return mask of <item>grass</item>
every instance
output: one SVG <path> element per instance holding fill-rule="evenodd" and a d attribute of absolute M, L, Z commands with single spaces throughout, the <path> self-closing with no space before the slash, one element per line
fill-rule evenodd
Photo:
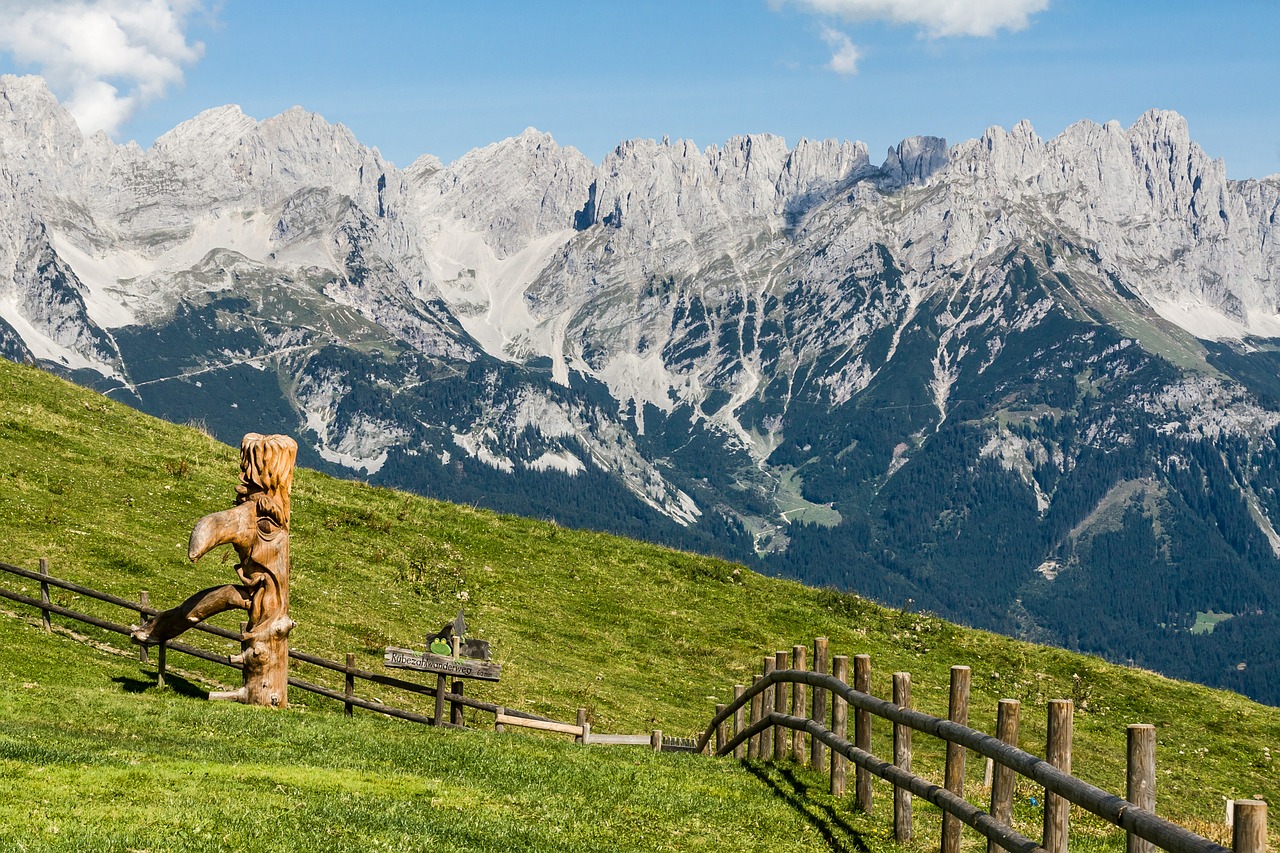
<path fill-rule="evenodd" d="M 911 671 L 916 707 L 945 717 L 949 665 L 973 667 L 972 725 L 991 732 L 998 698 L 1023 700 L 1022 747 L 1043 754 L 1045 705 L 1052 697 L 1076 700 L 1075 773 L 1111 791 L 1123 791 L 1125 726 L 1138 721 L 1158 726 L 1159 811 L 1205 834 L 1222 836 L 1222 798 L 1275 797 L 1278 787 L 1270 753 L 1280 751 L 1280 712 L 1237 696 L 875 605 L 859 597 L 763 577 L 731 564 L 603 535 L 461 507 L 299 471 L 293 500 L 293 646 L 334 659 L 355 651 L 360 667 L 378 669 L 385 645 L 415 647 L 465 605 L 471 635 L 489 641 L 504 670 L 499 685 L 467 684 L 480 698 L 569 721 L 584 706 L 595 731 L 694 735 L 772 651 L 828 635 L 833 654 L 871 654 L 874 694 L 888 696 L 892 671 Z M 792 766 L 774 768 L 631 750 L 581 749 L 560 738 L 429 731 L 362 713 L 345 721 L 336 702 L 293 692 L 294 710 L 278 714 L 202 701 L 199 692 L 236 674 L 175 655 L 186 676 L 165 692 L 149 686 L 155 670 L 130 657 L 43 635 L 30 612 L 0 619 L 0 732 L 0 775 L 10 795 L 0 807 L 0 848 L 37 850 L 244 850 L 249 826 L 278 849 L 697 849 L 717 839 L 741 849 L 885 849 L 888 843 L 888 796 L 883 789 L 869 818 L 823 796 L 820 775 Z M 0 560 L 30 567 L 46 555 L 55 575 L 134 599 L 145 588 L 154 606 L 171 606 L 199 588 L 232 581 L 234 557 L 216 552 L 194 565 L 185 560 L 187 534 L 199 516 L 231 505 L 238 454 L 197 431 L 162 423 L 31 369 L 0 362 Z M 1122 849 L 1123 836 L 1076 817 L 1072 846 Z M 918 736 L 916 767 L 941 778 L 941 750 Z M 1017 806 L 1024 833 L 1038 834 L 1034 788 L 1024 789 Z M 121 621 L 122 611 L 55 591 L 54 601 Z M 937 829 L 932 807 L 917 807 L 922 850 Z M 412 709 L 415 699 L 379 688 L 370 695 Z M 300 677 L 339 687 L 332 675 L 299 665 Z M 982 764 L 971 760 L 967 780 L 980 802 Z M 118 638 L 77 627 L 100 646 L 121 645 Z M 874 749 L 887 755 L 889 730 L 879 726 Z M 33 594 L 36 586 L 5 576 L 0 583 Z M 337 836 L 312 836 L 332 821 Z M 232 613 L 214 621 L 235 628 Z"/>
<path fill-rule="evenodd" d="M 808 523 L 829 527 L 839 525 L 842 519 L 839 512 L 829 505 L 812 503 L 801 496 L 802 481 L 798 471 L 790 466 L 785 466 L 777 470 L 779 477 L 777 499 L 781 517 L 789 523 Z"/>
<path fill-rule="evenodd" d="M 644 749 L 584 749 L 564 740 L 439 731 L 364 715 L 351 719 L 311 710 L 280 713 L 203 700 L 186 680 L 161 692 L 127 659 L 105 656 L 63 637 L 25 644 L 31 653 L 4 666 L 14 688 L 0 699 L 0 782 L 10 794 L 0 809 L 0 849 L 114 851 L 320 850 L 334 851 L 684 850 L 727 843 L 740 850 L 772 850 L 781 837 L 795 850 L 829 850 L 820 828 L 771 795 L 734 764 L 685 755 L 656 755 Z"/>
<path fill-rule="evenodd" d="M 1211 634 L 1218 625 L 1233 618 L 1233 614 L 1216 612 L 1212 611 L 1202 612 L 1198 611 L 1193 625 L 1189 631 L 1193 634 Z"/>

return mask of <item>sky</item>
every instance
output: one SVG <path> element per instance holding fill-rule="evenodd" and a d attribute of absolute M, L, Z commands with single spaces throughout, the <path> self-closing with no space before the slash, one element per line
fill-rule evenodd
<path fill-rule="evenodd" d="M 427 152 L 446 162 L 534 126 L 599 162 L 619 141 L 636 137 L 690 139 L 704 147 L 744 133 L 774 133 L 793 144 L 802 137 L 862 140 L 878 163 L 888 147 L 913 134 L 943 136 L 952 144 L 1028 118 L 1045 139 L 1081 119 L 1130 125 L 1148 108 L 1175 109 L 1187 118 L 1193 138 L 1236 179 L 1280 173 L 1280 0 L 691 0 L 646 2 L 545 0 L 401 0 L 360 4 L 327 0 L 0 0 L 0 73 L 40 73 L 88 133 L 103 128 L 117 141 L 149 145 L 157 136 L 203 110 L 233 102 L 259 120 L 299 105 L 345 126 L 401 167 Z"/>

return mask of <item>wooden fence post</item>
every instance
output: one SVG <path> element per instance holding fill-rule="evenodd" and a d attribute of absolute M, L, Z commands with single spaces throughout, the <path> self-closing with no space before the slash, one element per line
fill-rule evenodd
<path fill-rule="evenodd" d="M 831 752 L 830 791 L 832 796 L 843 797 L 846 787 L 846 757 L 834 748 Z M 832 695 L 832 731 L 838 738 L 845 739 L 847 734 L 847 701 L 839 695 Z M 845 684 L 848 684 L 848 656 L 838 655 L 833 657 L 833 673 L 836 679 Z"/>
<path fill-rule="evenodd" d="M 763 761 L 769 760 L 773 754 L 773 727 L 767 727 L 760 733 L 760 741 L 758 749 L 758 758 Z M 774 685 L 764 688 L 762 702 L 762 715 L 760 719 L 774 711 Z M 776 657 L 767 654 L 764 658 L 764 676 L 767 676 L 776 669 Z"/>
<path fill-rule="evenodd" d="M 349 718 L 353 716 L 353 705 L 350 700 L 354 697 L 354 693 L 355 679 L 354 672 L 355 657 L 354 653 L 346 653 L 345 658 L 344 716 Z"/>
<path fill-rule="evenodd" d="M 1013 770 L 1000 764 L 996 764 L 993 769 L 991 788 L 991 814 L 995 820 L 1007 826 L 1011 824 L 1012 812 L 1012 802 L 1017 776 Z M 998 705 L 996 737 L 1004 743 L 1016 747 L 1018 740 L 1020 701 L 1015 699 L 1001 699 Z M 988 853 L 997 853 L 1002 849 L 995 841 L 988 839 Z"/>
<path fill-rule="evenodd" d="M 587 723 L 587 712 L 585 708 L 578 708 L 575 719 L 576 725 L 585 730 Z M 574 738 L 575 743 L 585 743 L 584 735 L 576 735 Z M 455 685 L 460 684 L 460 682 L 455 682 Z"/>
<path fill-rule="evenodd" d="M 661 729 L 654 729 L 651 734 L 651 738 L 650 742 L 652 750 L 656 752 L 661 752 L 663 745 L 663 734 Z"/>
<path fill-rule="evenodd" d="M 951 674 L 948 719 L 962 725 L 968 725 L 969 698 L 971 675 L 970 666 L 951 666 Z M 946 748 L 946 759 L 944 775 L 944 787 L 949 791 L 963 797 L 966 753 L 965 747 L 948 742 Z M 959 853 L 962 825 L 958 817 L 943 812 L 941 847 L 942 853 Z"/>
<path fill-rule="evenodd" d="M 808 708 L 806 684 L 799 682 L 794 682 L 792 693 L 792 715 L 800 717 L 806 716 Z M 792 733 L 792 759 L 797 763 L 803 765 L 806 758 L 806 747 L 805 736 L 802 731 L 797 730 Z M 803 671 L 807 669 L 806 656 L 806 645 L 794 645 L 792 651 L 792 667 L 797 670 Z"/>
<path fill-rule="evenodd" d="M 726 743 L 726 721 L 722 721 L 716 726 L 715 737 L 715 751 L 718 755 Z M 715 707 L 715 712 L 717 716 L 723 712 L 726 707 L 724 703 L 718 703 Z"/>
<path fill-rule="evenodd" d="M 1267 804 L 1262 800 L 1236 800 L 1232 848 L 1235 853 L 1267 853 Z"/>
<path fill-rule="evenodd" d="M 42 580 L 40 583 L 41 599 L 42 605 L 49 605 L 51 601 L 48 582 Z M 50 613 L 47 607 L 42 607 L 42 626 L 47 634 L 51 631 Z M 41 557 L 39 560 L 39 574 L 45 577 L 49 577 L 49 564 L 47 558 Z"/>
<path fill-rule="evenodd" d="M 828 670 L 828 637 L 819 637 L 814 639 L 814 654 L 813 669 L 815 673 L 826 674 Z M 825 725 L 827 721 L 827 695 L 825 690 L 815 687 L 812 692 L 812 710 L 810 718 Z M 810 766 L 816 770 L 822 770 L 826 764 L 825 757 L 825 745 L 819 738 L 812 738 L 810 746 Z"/>
<path fill-rule="evenodd" d="M 859 810 L 869 813 L 872 807 L 872 774 L 866 768 L 858 767 L 855 776 L 855 804 Z M 871 753 L 871 714 L 867 710 L 855 709 L 855 746 L 865 752 Z M 854 657 L 854 689 L 870 696 L 871 659 L 869 654 L 859 654 Z"/>
<path fill-rule="evenodd" d="M 903 844 L 912 840 L 913 833 L 912 804 L 912 795 L 909 790 L 894 786 L 894 826 L 895 840 Z M 910 771 L 912 764 L 912 729 L 907 725 L 895 724 L 893 730 L 894 765 L 903 770 Z M 905 709 L 911 709 L 911 675 L 907 672 L 898 672 L 893 674 L 893 703 Z"/>
<path fill-rule="evenodd" d="M 773 728 L 773 757 L 776 762 L 781 762 L 787 757 L 789 750 L 789 738 L 790 730 L 779 725 Z M 775 686 L 774 705 L 774 711 L 779 714 L 787 714 L 791 691 L 786 684 L 780 683 Z M 789 668 L 789 653 L 785 651 L 777 651 L 775 655 L 776 661 L 774 670 L 785 670 Z"/>
<path fill-rule="evenodd" d="M 139 657 L 139 662 L 144 664 L 149 663 L 149 652 L 146 644 L 140 644 L 138 653 Z M 142 607 L 149 607 L 149 591 L 144 589 L 139 592 L 139 602 Z M 145 614 L 140 614 L 140 619 L 145 622 Z"/>
<path fill-rule="evenodd" d="M 450 723 L 457 726 L 465 726 L 463 706 L 456 700 L 450 700 Z M 459 697 L 464 695 L 464 681 L 460 680 L 456 680 L 452 682 L 450 693 Z M 585 713 L 584 709 L 579 709 L 579 715 L 581 716 Z"/>
<path fill-rule="evenodd" d="M 1071 772 L 1071 748 L 1073 724 L 1073 704 L 1071 700 L 1058 699 L 1049 701 L 1048 728 L 1046 759 L 1050 764 L 1068 774 Z M 1048 853 L 1066 853 L 1069 821 L 1070 801 L 1046 790 L 1043 826 L 1043 846 Z"/>
<path fill-rule="evenodd" d="M 753 724 L 761 720 L 763 713 L 763 691 L 753 695 L 751 702 L 751 720 Z M 747 757 L 754 760 L 759 759 L 761 755 L 762 733 L 758 733 L 749 739 L 747 746 Z M 752 683 L 753 687 L 760 682 L 762 676 L 753 676 Z"/>
<path fill-rule="evenodd" d="M 438 674 L 435 690 L 435 704 L 433 721 L 432 726 L 439 726 L 443 725 L 444 704 L 444 699 L 446 691 L 446 676 L 443 674 Z"/>
<path fill-rule="evenodd" d="M 1127 727 L 1127 774 L 1126 799 L 1138 807 L 1155 812 L 1155 783 L 1156 779 L 1155 756 L 1156 739 L 1154 726 L 1147 724 L 1132 724 Z M 1127 838 L 1127 853 L 1155 853 L 1155 845 L 1129 832 Z"/>
<path fill-rule="evenodd" d="M 735 737 L 743 732 L 745 728 L 745 708 L 739 704 L 734 713 L 734 727 L 733 731 Z M 735 747 L 733 755 L 735 759 L 741 760 L 746 756 L 747 748 L 744 743 L 740 743 Z M 736 703 L 741 698 L 745 691 L 745 685 L 738 684 L 733 687 L 733 696 Z"/>
<path fill-rule="evenodd" d="M 505 730 L 505 725 L 500 721 L 505 715 L 505 708 L 501 706 L 495 707 L 495 733 L 503 733 Z"/>

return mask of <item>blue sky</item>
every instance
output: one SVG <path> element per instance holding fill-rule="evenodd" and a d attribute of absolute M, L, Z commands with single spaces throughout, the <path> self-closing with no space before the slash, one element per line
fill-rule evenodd
<path fill-rule="evenodd" d="M 1187 117 L 1193 137 L 1237 179 L 1280 173 L 1280 49 L 1280 2 L 1265 0 L 1134 2 L 1059 0 L 697 0 L 646 3 L 554 2 L 268 2 L 235 0 L 199 5 L 191 0 L 0 0 L 0 13 L 13 23 L 0 38 L 0 72 L 43 73 L 80 119 L 111 127 L 116 140 L 136 139 L 142 144 L 204 109 L 232 102 L 263 119 L 298 104 L 350 129 L 402 167 L 424 152 L 446 161 L 534 125 L 599 161 L 619 140 L 635 137 L 689 138 L 704 146 L 741 133 L 771 132 L 787 137 L 861 139 L 878 163 L 887 147 L 907 135 L 932 133 L 956 142 L 1027 117 L 1046 138 L 1081 118 L 1130 124 L 1149 107 L 1177 110 Z"/>

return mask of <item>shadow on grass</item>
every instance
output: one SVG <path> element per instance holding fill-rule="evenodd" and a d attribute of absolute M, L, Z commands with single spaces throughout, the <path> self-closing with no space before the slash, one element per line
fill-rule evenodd
<path fill-rule="evenodd" d="M 171 672 L 166 672 L 165 687 L 180 695 L 189 698 L 206 699 L 209 692 L 180 676 L 176 676 Z M 111 679 L 114 683 L 119 684 L 125 692 L 137 694 L 156 689 L 156 683 L 154 679 L 143 679 L 123 676 Z"/>
<path fill-rule="evenodd" d="M 745 768 L 769 788 L 821 834 L 829 848 L 837 853 L 869 853 L 869 848 L 861 834 L 839 815 L 831 805 L 817 803 L 809 796 L 810 786 L 797 776 L 793 768 L 764 763 L 750 761 L 743 764 Z"/>

